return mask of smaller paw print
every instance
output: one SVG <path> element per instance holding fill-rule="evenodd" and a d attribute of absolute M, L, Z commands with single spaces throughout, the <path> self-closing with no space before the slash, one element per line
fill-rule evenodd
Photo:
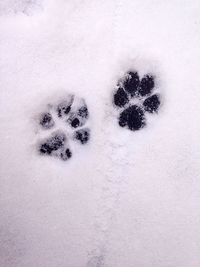
<path fill-rule="evenodd" d="M 90 128 L 88 127 L 88 123 L 89 115 L 88 108 L 84 99 L 68 94 L 65 98 L 60 101 L 52 104 L 48 104 L 45 111 L 39 114 L 38 124 L 40 129 L 41 135 L 46 134 L 46 138 L 40 138 L 38 148 L 38 150 L 41 155 L 45 155 L 57 157 L 64 161 L 65 161 L 71 158 L 73 154 L 72 149 L 74 142 L 83 145 L 87 143 L 90 139 Z"/>
<path fill-rule="evenodd" d="M 118 122 L 121 127 L 126 127 L 132 131 L 136 131 L 142 129 L 147 123 L 146 113 L 153 114 L 158 113 L 159 108 L 161 103 L 160 96 L 159 94 L 155 92 L 155 76 L 151 74 L 147 74 L 143 76 L 141 80 L 137 72 L 130 71 L 125 74 L 123 78 L 119 80 L 114 93 L 113 98 L 113 102 L 116 107 L 121 110 L 118 118 Z"/>

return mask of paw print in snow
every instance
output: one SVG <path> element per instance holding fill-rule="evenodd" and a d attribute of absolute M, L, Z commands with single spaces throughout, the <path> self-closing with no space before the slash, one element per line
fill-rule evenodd
<path fill-rule="evenodd" d="M 82 145 L 87 143 L 90 139 L 90 128 L 87 126 L 88 122 L 89 114 L 85 99 L 77 97 L 73 95 L 68 95 L 63 99 L 53 104 L 48 104 L 45 111 L 39 114 L 38 122 L 40 129 L 44 135 L 46 132 L 46 137 L 39 141 L 38 150 L 41 155 L 55 156 L 65 161 L 72 157 L 72 147 L 74 141 Z"/>
<path fill-rule="evenodd" d="M 150 113 L 152 114 L 157 113 L 161 103 L 160 99 L 160 95 L 158 93 L 154 93 L 155 87 L 155 76 L 151 74 L 147 74 L 143 76 L 141 80 L 137 72 L 130 71 L 126 73 L 122 79 L 120 79 L 117 85 L 116 90 L 114 93 L 113 98 L 114 105 L 121 110 L 118 118 L 118 122 L 121 127 L 126 127 L 132 131 L 136 131 L 141 129 L 147 124 L 146 113 Z"/>

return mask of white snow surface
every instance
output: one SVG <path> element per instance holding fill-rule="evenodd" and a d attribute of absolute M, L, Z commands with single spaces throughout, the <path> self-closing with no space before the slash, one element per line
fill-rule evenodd
<path fill-rule="evenodd" d="M 200 4 L 199 0 L 175 0 L 171 1 L 157 0 L 46 0 L 42 1 L 8 0 L 0 0 L 0 145 L 0 267 L 200 267 L 200 144 L 199 140 L 200 126 Z M 90 126 L 92 138 L 86 146 L 77 146 L 72 158 L 65 163 L 57 159 L 38 155 L 36 145 L 41 136 L 37 129 L 37 116 L 47 104 L 68 93 L 72 93 L 85 98 L 90 112 Z M 157 76 L 157 86 L 162 98 L 162 105 L 158 115 L 149 116 L 147 127 L 135 133 L 119 127 L 117 121 L 117 113 L 112 104 L 112 93 L 119 78 L 130 68 L 137 69 L 140 75 L 151 72 Z"/>

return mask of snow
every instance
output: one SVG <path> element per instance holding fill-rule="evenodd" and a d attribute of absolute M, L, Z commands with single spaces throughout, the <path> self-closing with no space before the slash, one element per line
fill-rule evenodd
<path fill-rule="evenodd" d="M 200 154 L 199 133 L 200 65 L 199 61 L 200 51 L 199 41 L 200 37 L 200 5 L 198 0 L 170 1 L 144 0 L 109 0 L 105 1 L 55 0 L 34 1 L 14 0 L 1 0 L 0 5 L 0 111 L 1 127 L 0 211 L 0 266 L 5 267 L 122 267 L 196 267 L 200 266 L 200 232 L 199 228 L 200 216 Z M 72 158 L 66 162 L 38 155 L 36 148 L 41 135 L 37 129 L 36 118 L 48 104 L 66 94 L 73 93 L 86 100 L 90 114 L 91 140 L 87 146 L 77 145 Z M 162 106 L 158 115 L 149 115 L 147 127 L 137 132 L 132 132 L 117 125 L 117 111 L 112 104 L 112 95 L 119 78 L 130 68 L 137 69 L 141 76 L 148 72 L 154 73 L 158 81 L 157 88 L 162 96 Z"/>

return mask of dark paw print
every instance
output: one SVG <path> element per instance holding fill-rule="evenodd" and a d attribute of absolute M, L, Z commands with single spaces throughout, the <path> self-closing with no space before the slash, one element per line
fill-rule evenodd
<path fill-rule="evenodd" d="M 157 113 L 161 103 L 159 93 L 154 93 L 155 87 L 155 78 L 153 75 L 149 74 L 144 75 L 141 80 L 137 72 L 131 72 L 126 73 L 122 79 L 118 82 L 116 90 L 113 97 L 113 101 L 115 106 L 121 109 L 118 119 L 118 122 L 121 127 L 126 127 L 132 131 L 136 131 L 142 129 L 147 123 L 146 115 L 145 117 L 146 112 L 153 114 L 153 113 Z"/>
<path fill-rule="evenodd" d="M 51 113 L 47 112 L 46 113 L 42 113 L 40 116 L 40 122 L 39 122 L 42 127 L 46 129 L 49 129 L 53 127 L 54 125 L 54 121 L 52 117 Z"/>
<path fill-rule="evenodd" d="M 53 135 L 49 138 L 46 139 L 45 143 L 42 143 L 40 146 L 40 151 L 42 154 L 46 154 L 50 155 L 54 152 L 57 151 L 62 148 L 65 142 L 66 138 L 65 134 L 61 132 L 59 134 L 59 132 L 57 133 L 53 133 Z"/>
<path fill-rule="evenodd" d="M 47 111 L 40 114 L 39 119 L 39 125 L 41 130 L 47 132 L 47 137 L 40 141 L 38 148 L 40 154 L 43 155 L 55 156 L 65 161 L 72 157 L 72 150 L 73 142 L 75 141 L 80 144 L 85 145 L 90 139 L 90 129 L 87 127 L 89 115 L 88 108 L 84 99 L 83 98 L 79 98 L 73 95 L 67 95 L 65 99 L 55 104 L 48 105 Z"/>
<path fill-rule="evenodd" d="M 74 134 L 74 139 L 75 139 L 81 143 L 82 144 L 86 144 L 90 138 L 90 132 L 89 128 L 85 128 L 83 129 L 77 130 Z"/>

